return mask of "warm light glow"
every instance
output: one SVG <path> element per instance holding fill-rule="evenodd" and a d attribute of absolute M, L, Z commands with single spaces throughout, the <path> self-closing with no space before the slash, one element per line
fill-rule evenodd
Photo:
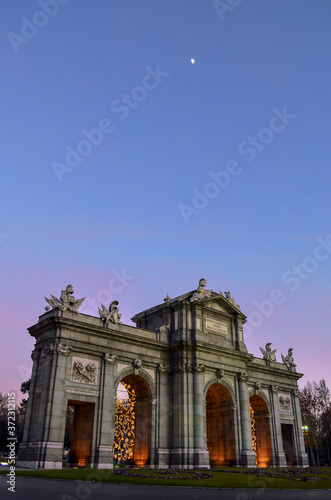
<path fill-rule="evenodd" d="M 255 454 L 256 460 L 257 458 L 257 446 L 256 427 L 256 423 L 255 419 L 254 412 L 252 405 L 250 403 L 250 408 L 251 424 L 252 442 L 252 446 Z"/>
<path fill-rule="evenodd" d="M 123 382 L 118 385 L 116 404 L 115 428 L 114 431 L 114 450 L 113 454 L 115 462 L 123 462 L 133 457 L 133 450 L 135 438 L 134 428 L 135 430 L 135 413 L 134 409 L 136 402 L 136 394 L 134 389 L 128 384 Z"/>

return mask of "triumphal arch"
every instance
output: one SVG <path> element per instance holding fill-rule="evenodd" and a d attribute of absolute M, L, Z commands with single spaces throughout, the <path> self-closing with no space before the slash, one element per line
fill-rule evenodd
<path fill-rule="evenodd" d="M 196 289 L 175 298 L 166 297 L 162 303 L 135 315 L 132 319 L 136 327 L 122 324 L 117 300 L 107 308 L 101 304 L 98 317 L 81 314 L 78 310 L 83 300 L 75 300 L 71 284 L 57 297 L 46 298 L 48 305 L 36 324 L 27 330 L 37 340 L 32 354 L 33 364 L 30 393 L 23 440 L 19 448 L 18 465 L 30 468 L 61 468 L 69 408 L 72 419 L 69 462 L 72 466 L 111 468 L 117 465 L 158 468 L 204 468 L 224 466 L 308 466 L 304 445 L 297 382 L 302 375 L 296 371 L 292 348 L 278 363 L 275 349 L 267 342 L 259 359 L 248 353 L 244 340 L 243 328 L 246 318 L 229 292 L 216 292 L 206 289 L 206 281 L 201 279 Z"/>

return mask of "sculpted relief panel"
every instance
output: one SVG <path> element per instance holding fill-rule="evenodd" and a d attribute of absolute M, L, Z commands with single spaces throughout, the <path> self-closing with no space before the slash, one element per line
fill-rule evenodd
<path fill-rule="evenodd" d="M 280 411 L 287 412 L 291 412 L 292 410 L 292 408 L 291 399 L 289 395 L 281 394 L 279 394 L 279 407 Z"/>
<path fill-rule="evenodd" d="M 72 362 L 70 380 L 73 382 L 77 382 L 92 385 L 97 385 L 98 367 L 99 363 L 97 361 L 91 360 L 84 358 L 73 357 Z"/>

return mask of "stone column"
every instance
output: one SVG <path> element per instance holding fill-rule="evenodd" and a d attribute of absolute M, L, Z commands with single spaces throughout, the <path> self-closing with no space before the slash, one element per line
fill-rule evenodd
<path fill-rule="evenodd" d="M 276 463 L 274 464 L 278 467 L 287 467 L 287 463 L 286 458 L 283 447 L 283 441 L 282 437 L 278 406 L 278 387 L 274 385 L 271 389 L 270 395 L 270 399 L 272 407 L 272 415 L 274 442 L 275 457 Z"/>
<path fill-rule="evenodd" d="M 206 421 L 206 404 L 203 391 L 204 389 L 204 377 L 205 367 L 201 364 L 197 364 L 195 368 L 193 380 L 193 403 L 194 425 L 194 467 L 210 468 L 209 453 L 207 448 Z"/>
<path fill-rule="evenodd" d="M 151 402 L 151 426 L 150 430 L 151 434 L 150 445 L 150 468 L 154 468 L 156 464 L 156 444 L 157 440 L 156 431 L 156 419 L 157 411 L 156 407 L 157 399 L 152 399 Z"/>
<path fill-rule="evenodd" d="M 31 356 L 33 363 L 30 386 L 30 394 L 28 400 L 24 429 L 23 439 L 19 447 L 17 466 L 25 467 L 30 468 L 37 468 L 37 457 L 35 453 L 32 452 L 36 450 L 31 448 L 31 444 L 29 447 L 29 441 L 31 441 L 31 417 L 34 411 L 34 407 L 36 406 L 36 389 L 35 391 L 36 384 L 37 374 L 40 352 L 35 349 L 31 354 Z"/>
<path fill-rule="evenodd" d="M 62 468 L 62 458 L 65 429 L 67 405 L 67 400 L 66 395 L 63 389 L 63 382 L 66 378 L 66 368 L 69 355 L 71 351 L 70 347 L 59 344 L 56 346 L 51 342 L 43 345 L 36 375 L 37 378 L 34 397 L 32 401 L 31 415 L 29 429 L 29 436 L 27 439 L 31 451 L 28 451 L 29 457 L 25 466 L 36 468 Z M 23 465 L 21 461 L 19 465 Z"/>
<path fill-rule="evenodd" d="M 156 466 L 160 468 L 169 468 L 169 458 L 170 460 L 169 451 L 169 420 L 171 409 L 169 395 L 169 380 L 170 366 L 161 363 L 158 368 L 157 379 L 157 389 L 158 393 L 157 410 L 157 422 L 158 428 L 156 448 Z"/>
<path fill-rule="evenodd" d="M 100 378 L 100 395 L 99 430 L 97 438 L 96 461 L 96 468 L 111 469 L 113 468 L 113 455 L 114 429 L 116 402 L 116 391 L 114 394 L 114 381 L 117 356 L 114 356 L 110 353 L 104 353 L 102 376 Z"/>
<path fill-rule="evenodd" d="M 298 459 L 298 465 L 302 467 L 309 467 L 309 461 L 308 454 L 306 453 L 303 435 L 302 428 L 302 419 L 300 405 L 299 396 L 299 392 L 296 388 L 292 392 L 292 400 L 293 412 L 295 420 L 294 433 L 295 438 L 297 455 Z"/>
<path fill-rule="evenodd" d="M 185 375 L 182 365 L 179 360 L 172 367 L 171 386 L 172 384 L 172 413 L 171 418 L 172 422 L 171 429 L 172 440 L 170 453 L 171 455 L 170 461 L 172 466 L 176 468 L 188 468 L 187 459 L 187 430 L 187 406 L 186 402 L 187 398 Z"/>
<path fill-rule="evenodd" d="M 242 466 L 247 467 L 256 467 L 256 458 L 252 446 L 251 420 L 250 415 L 249 399 L 247 383 L 248 379 L 248 375 L 243 372 L 238 374 L 239 386 L 240 413 L 241 421 L 242 447 L 241 458 Z"/>

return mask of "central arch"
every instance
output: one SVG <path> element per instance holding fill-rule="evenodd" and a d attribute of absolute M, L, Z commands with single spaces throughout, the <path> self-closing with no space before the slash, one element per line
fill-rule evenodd
<path fill-rule="evenodd" d="M 210 460 L 210 466 L 227 466 L 235 464 L 235 438 L 234 429 L 233 406 L 233 401 L 229 391 L 223 384 L 215 383 L 209 387 L 206 396 L 206 412 L 207 434 L 207 444 Z"/>
<path fill-rule="evenodd" d="M 115 416 L 114 449 L 114 465 L 127 465 L 141 467 L 150 464 L 151 436 L 151 419 L 152 402 L 151 391 L 146 381 L 140 375 L 126 375 L 117 386 L 117 400 Z"/>

